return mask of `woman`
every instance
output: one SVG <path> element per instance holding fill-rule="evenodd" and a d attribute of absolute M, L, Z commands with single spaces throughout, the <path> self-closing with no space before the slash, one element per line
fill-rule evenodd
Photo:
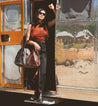
<path fill-rule="evenodd" d="M 55 23 L 55 19 L 54 19 L 51 21 L 47 23 L 46 23 L 45 19 L 46 21 L 46 12 L 45 10 L 40 8 L 39 10 L 38 8 L 37 17 L 33 24 L 31 24 L 28 26 L 26 40 L 28 43 L 29 44 L 33 46 L 39 51 L 40 55 L 40 59 L 41 63 L 39 73 L 39 77 L 37 87 L 36 86 L 34 97 L 33 95 L 32 100 L 34 100 L 42 102 L 42 95 L 44 88 L 46 76 L 46 67 L 47 61 L 46 46 L 46 41 L 48 38 L 49 37 L 48 32 L 48 28 L 52 27 Z M 51 4 L 47 6 L 54 12 L 54 14 L 56 13 L 54 7 L 54 6 L 55 5 Z"/>

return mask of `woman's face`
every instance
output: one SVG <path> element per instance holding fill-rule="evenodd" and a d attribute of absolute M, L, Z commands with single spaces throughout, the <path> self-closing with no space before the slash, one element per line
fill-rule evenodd
<path fill-rule="evenodd" d="M 46 12 L 43 10 L 41 10 L 38 15 L 38 17 L 40 20 L 44 20 L 46 15 Z"/>

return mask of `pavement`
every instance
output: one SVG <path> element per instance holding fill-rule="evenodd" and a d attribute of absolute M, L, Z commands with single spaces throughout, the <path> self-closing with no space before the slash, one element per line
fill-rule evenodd
<path fill-rule="evenodd" d="M 41 104 L 27 103 L 24 102 L 24 100 L 29 98 L 31 96 L 26 94 L 21 94 L 6 92 L 7 93 L 3 92 L 0 91 L 0 105 L 3 106 L 1 105 L 6 106 L 12 106 L 16 105 L 17 106 L 18 105 L 19 106 L 23 105 L 21 106 L 47 106 L 44 104 L 45 105 Z M 67 106 L 88 106 L 86 105 L 93 106 L 98 106 L 98 103 L 92 102 L 87 102 L 83 101 L 73 100 L 66 99 L 60 103 L 56 104 L 55 105 L 58 106 L 62 106 L 60 105 Z M 53 105 L 51 105 L 51 106 L 55 106 Z"/>

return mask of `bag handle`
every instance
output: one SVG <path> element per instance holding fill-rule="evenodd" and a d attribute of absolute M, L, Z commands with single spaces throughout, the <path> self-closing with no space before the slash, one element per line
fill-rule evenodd
<path fill-rule="evenodd" d="M 28 40 L 24 43 L 23 47 L 23 51 L 26 46 L 26 44 L 31 40 Z M 37 53 L 35 54 L 39 55 L 39 51 L 34 47 L 34 49 L 33 50 Z"/>
<path fill-rule="evenodd" d="M 27 40 L 23 45 L 23 50 L 26 46 L 26 44 L 31 40 Z"/>

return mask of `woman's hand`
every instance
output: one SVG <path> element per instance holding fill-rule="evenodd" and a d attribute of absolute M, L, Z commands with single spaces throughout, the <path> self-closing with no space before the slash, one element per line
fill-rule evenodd
<path fill-rule="evenodd" d="M 51 9 L 54 9 L 54 6 L 52 2 L 50 5 L 47 6 Z"/>
<path fill-rule="evenodd" d="M 58 10 L 62 7 L 61 6 L 57 4 L 56 6 L 56 10 Z"/>
<path fill-rule="evenodd" d="M 40 45 L 35 42 L 31 40 L 29 40 L 28 43 L 29 44 L 34 46 L 36 50 L 37 49 L 39 52 L 41 48 L 42 47 L 38 46 Z"/>
<path fill-rule="evenodd" d="M 48 23 L 48 28 L 52 27 L 55 23 L 55 18 L 49 22 Z M 53 3 L 52 3 L 49 5 L 47 6 L 54 12 L 54 16 L 56 13 Z"/>

